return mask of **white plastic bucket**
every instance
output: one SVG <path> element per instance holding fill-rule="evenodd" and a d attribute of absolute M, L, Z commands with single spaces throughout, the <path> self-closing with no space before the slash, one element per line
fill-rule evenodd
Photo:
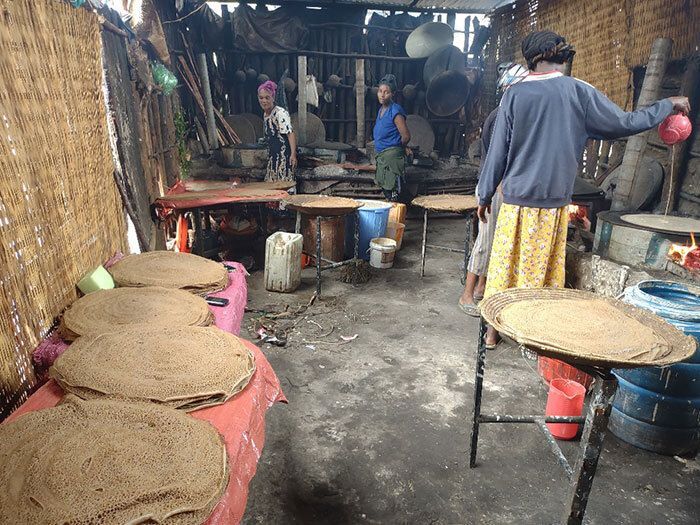
<path fill-rule="evenodd" d="M 377 268 L 392 268 L 397 245 L 395 239 L 380 237 L 372 239 L 371 238 L 369 252 L 370 250 L 370 266 Z"/>

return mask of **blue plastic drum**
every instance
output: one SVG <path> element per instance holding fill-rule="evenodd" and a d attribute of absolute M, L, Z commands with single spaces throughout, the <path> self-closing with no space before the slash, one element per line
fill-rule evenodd
<path fill-rule="evenodd" d="M 371 239 L 385 236 L 390 211 L 392 207 L 391 203 L 379 201 L 355 199 L 364 205 L 358 209 L 359 221 L 359 256 L 365 260 L 369 260 L 369 245 Z M 352 257 L 353 252 L 354 234 L 356 215 L 348 215 L 346 223 L 346 239 L 345 248 L 347 257 Z"/>

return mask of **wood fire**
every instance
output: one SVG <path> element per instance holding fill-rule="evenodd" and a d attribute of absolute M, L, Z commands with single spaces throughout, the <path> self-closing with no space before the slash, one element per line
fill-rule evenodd
<path fill-rule="evenodd" d="M 700 248 L 696 243 L 693 232 L 691 235 L 691 245 L 684 245 L 673 243 L 669 249 L 668 256 L 673 261 L 687 269 L 694 270 L 700 270 Z"/>

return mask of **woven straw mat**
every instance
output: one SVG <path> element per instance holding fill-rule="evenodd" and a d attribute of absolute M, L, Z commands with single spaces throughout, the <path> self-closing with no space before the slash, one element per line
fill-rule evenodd
<path fill-rule="evenodd" d="M 128 329 L 92 336 L 79 337 L 56 361 L 48 372 L 65 391 L 86 399 L 99 398 L 105 396 L 127 399 L 149 401 L 188 411 L 223 403 L 242 390 L 247 385 L 255 370 L 253 354 L 236 336 L 215 327 L 178 327 L 180 328 Z"/>
<path fill-rule="evenodd" d="M 228 469 L 224 444 L 215 429 L 208 423 L 168 408 L 144 403 L 126 403 L 116 400 L 84 401 L 68 395 L 62 404 L 55 407 L 29 413 L 10 423 L 0 426 L 0 523 L 16 524 L 60 523 L 117 525 L 143 523 L 159 523 L 165 525 L 201 524 L 205 521 L 221 497 L 228 481 Z"/>
<path fill-rule="evenodd" d="M 159 286 L 169 288 L 180 288 L 194 293 L 205 294 L 221 290 L 228 284 L 228 274 L 226 269 L 222 264 L 191 254 L 166 251 L 153 251 L 125 257 L 108 269 L 118 286 L 128 287 Z"/>
<path fill-rule="evenodd" d="M 650 312 L 616 300 L 577 290 L 547 288 L 543 289 L 510 289 L 492 296 L 482 303 L 481 310 L 484 319 L 502 333 L 541 354 L 573 363 L 607 367 L 628 368 L 650 366 L 666 366 L 687 359 L 695 352 L 696 344 L 693 338 L 685 335 L 663 319 Z"/>
<path fill-rule="evenodd" d="M 286 206 L 295 209 L 317 213 L 325 213 L 332 214 L 335 212 L 348 212 L 360 208 L 363 204 L 353 199 L 347 198 L 322 195 L 309 195 L 302 194 L 298 195 L 291 195 L 283 200 Z"/>
<path fill-rule="evenodd" d="M 97 334 L 114 331 L 124 327 L 134 327 L 209 326 L 213 321 L 213 316 L 205 300 L 183 290 L 154 287 L 118 288 L 93 292 L 77 300 L 63 315 L 60 327 L 61 336 L 70 342 L 80 336 Z"/>
<path fill-rule="evenodd" d="M 478 203 L 474 195 L 441 194 L 443 195 L 433 195 L 417 197 L 412 202 L 413 205 L 434 211 L 455 212 L 463 212 L 473 210 L 478 207 Z"/>

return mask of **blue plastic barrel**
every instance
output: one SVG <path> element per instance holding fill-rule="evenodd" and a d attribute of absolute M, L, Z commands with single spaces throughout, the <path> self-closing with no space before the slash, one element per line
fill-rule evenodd
<path fill-rule="evenodd" d="M 641 448 L 663 454 L 672 455 L 696 451 L 700 445 L 700 349 L 686 362 L 663 368 L 618 369 L 613 371 L 618 378 L 619 384 L 609 425 L 610 430 L 622 440 Z M 644 281 L 625 290 L 623 300 L 636 306 L 652 311 L 689 335 L 700 339 L 700 288 L 664 281 Z"/>
<path fill-rule="evenodd" d="M 387 202 L 356 199 L 364 205 L 358 209 L 359 221 L 359 256 L 365 260 L 369 260 L 369 248 L 370 240 L 374 238 L 385 236 L 389 215 L 392 204 Z M 346 223 L 346 256 L 351 257 L 353 252 L 354 232 L 356 216 L 354 214 L 348 216 Z"/>

